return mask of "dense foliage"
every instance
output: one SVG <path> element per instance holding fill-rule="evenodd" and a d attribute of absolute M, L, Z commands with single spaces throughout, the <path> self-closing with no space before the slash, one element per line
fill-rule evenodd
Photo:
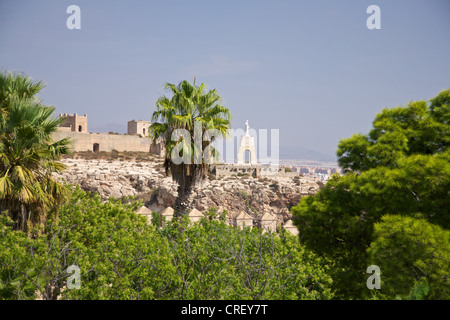
<path fill-rule="evenodd" d="M 300 241 L 315 252 L 334 261 L 332 275 L 338 298 L 361 298 L 373 295 L 366 286 L 366 270 L 369 265 L 375 264 L 381 267 L 381 289 L 379 293 L 385 297 L 392 297 L 410 292 L 423 276 L 430 286 L 429 298 L 449 299 L 448 291 L 442 290 L 442 286 L 448 285 L 450 269 L 448 262 L 449 242 L 445 238 L 450 225 L 449 209 L 450 205 L 450 152 L 448 148 L 450 139 L 450 89 L 442 92 L 428 104 L 424 101 L 412 102 L 405 107 L 383 110 L 375 119 L 372 130 L 367 136 L 359 134 L 340 141 L 338 151 L 339 163 L 348 172 L 343 176 L 334 175 L 317 195 L 304 198 L 292 209 L 300 234 Z M 425 247 L 424 251 L 413 252 L 419 243 Z M 382 218 L 387 215 L 399 215 L 404 220 L 397 220 L 391 216 Z M 421 272 L 414 271 L 425 263 L 427 267 Z M 396 250 L 397 254 L 386 253 L 385 250 Z M 399 224 L 406 228 L 398 232 Z M 394 275 L 395 264 L 399 273 Z M 434 243 L 425 239 L 437 239 Z"/>
<path fill-rule="evenodd" d="M 37 297 L 48 299 L 104 299 L 328 299 L 332 297 L 330 286 L 332 281 L 322 260 L 304 249 L 293 236 L 284 232 L 279 236 L 268 233 L 262 234 L 258 228 L 244 230 L 226 225 L 215 211 L 211 210 L 208 217 L 192 225 L 186 218 L 172 222 L 164 222 L 162 228 L 156 227 L 134 212 L 140 204 L 111 199 L 103 203 L 98 195 L 89 195 L 76 188 L 70 200 L 70 204 L 60 209 L 59 220 L 47 220 L 43 235 L 31 238 L 19 231 L 13 231 L 10 226 L 11 220 L 3 214 L 0 223 L 0 295 L 1 299 L 33 299 Z M 81 289 L 67 289 L 66 284 L 69 275 L 66 271 L 70 265 L 78 265 L 81 273 Z M 184 229 L 180 235 L 180 223 Z"/>
<path fill-rule="evenodd" d="M 396 166 L 397 162 L 401 159 L 411 155 L 432 155 L 447 150 L 450 144 L 450 90 L 445 90 L 429 102 L 423 101 L 410 102 L 406 107 L 386 108 L 378 114 L 373 122 L 373 128 L 368 135 L 354 134 L 351 138 L 340 140 L 337 152 L 339 165 L 345 170 L 361 172 L 382 166 L 391 168 Z"/>
<path fill-rule="evenodd" d="M 430 223 L 423 219 L 417 219 L 396 215 L 385 215 L 381 221 L 375 224 L 374 239 L 368 250 L 370 263 L 379 266 L 383 272 L 384 286 L 382 291 L 385 297 L 392 298 L 399 296 L 405 296 L 425 278 L 430 289 L 426 296 L 431 299 L 450 299 L 450 279 L 448 271 L 450 264 L 450 231 L 444 230 L 439 226 Z"/>

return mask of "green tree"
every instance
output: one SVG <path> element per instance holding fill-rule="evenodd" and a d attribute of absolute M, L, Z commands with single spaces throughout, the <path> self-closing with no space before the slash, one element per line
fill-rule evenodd
<path fill-rule="evenodd" d="M 161 138 L 165 146 L 166 152 L 164 165 L 167 175 L 170 170 L 172 177 L 178 184 L 178 195 L 174 208 L 177 216 L 186 214 L 189 206 L 189 196 L 194 185 L 202 180 L 204 175 L 209 172 L 209 165 L 203 156 L 214 138 L 226 137 L 229 133 L 231 114 L 229 110 L 220 104 L 220 97 L 215 89 L 207 92 L 205 84 L 198 86 L 193 85 L 186 81 L 181 81 L 178 86 L 168 83 L 163 87 L 171 91 L 172 97 L 161 96 L 157 101 L 156 110 L 152 116 L 152 124 L 150 128 L 150 133 L 154 140 Z M 188 141 L 173 134 L 178 129 L 186 129 L 190 136 Z M 201 124 L 201 137 L 193 136 L 196 122 Z M 186 161 L 178 164 L 173 162 L 174 155 L 183 156 Z M 215 130 L 215 137 L 209 137 L 210 130 Z M 212 149 L 211 156 L 216 156 L 216 152 Z M 199 139 L 200 143 L 195 143 L 194 138 Z"/>
<path fill-rule="evenodd" d="M 25 232 L 31 226 L 45 221 L 48 211 L 63 200 L 67 194 L 67 188 L 52 178 L 52 173 L 61 171 L 65 168 L 58 160 L 62 154 L 68 153 L 68 141 L 64 139 L 59 141 L 53 141 L 51 135 L 55 130 L 62 120 L 50 118 L 55 108 L 42 105 L 39 99 L 35 96 L 43 86 L 41 82 L 34 82 L 26 76 L 0 72 L 0 211 L 7 210 L 15 223 L 15 227 Z"/>
<path fill-rule="evenodd" d="M 186 216 L 180 220 L 174 220 L 162 231 L 170 246 L 173 254 L 173 264 L 177 271 L 176 273 L 181 285 L 173 293 L 173 299 L 233 299 L 244 300 L 279 299 L 330 299 L 333 295 L 330 289 L 332 279 L 327 273 L 327 267 L 324 261 L 302 247 L 294 236 L 284 231 L 279 236 L 271 233 L 263 234 L 260 228 L 246 228 L 242 229 L 226 225 L 224 221 L 218 221 L 206 217 L 199 222 L 191 224 Z M 177 231 L 181 222 L 185 231 L 180 235 Z M 207 216 L 211 217 L 215 216 L 215 212 L 208 212 Z"/>
<path fill-rule="evenodd" d="M 379 266 L 382 271 L 381 284 L 383 294 L 391 298 L 398 296 L 407 296 L 417 285 L 425 280 L 431 290 L 428 294 L 428 299 L 450 299 L 450 231 L 445 230 L 438 226 L 430 223 L 424 219 L 418 219 L 397 215 L 385 215 L 374 227 L 373 240 L 368 250 L 370 263 Z"/>
<path fill-rule="evenodd" d="M 125 203 L 121 200 L 102 201 L 98 194 L 87 194 L 78 188 L 72 193 L 69 203 L 61 207 L 58 219 L 47 219 L 44 232 L 33 238 L 22 236 L 23 232 L 13 231 L 3 215 L 0 237 L 0 274 L 1 278 L 0 289 L 0 299 L 107 299 L 166 299 L 176 284 L 174 279 L 175 269 L 171 266 L 170 253 L 166 244 L 155 228 L 147 223 L 147 219 L 135 213 L 140 203 Z M 81 281 L 80 289 L 67 289 L 66 285 L 69 275 L 66 271 L 71 264 L 80 267 Z"/>
<path fill-rule="evenodd" d="M 334 261 L 333 278 L 338 297 L 347 298 L 359 298 L 367 296 L 366 282 L 367 276 L 365 272 L 369 264 L 367 250 L 374 239 L 374 226 L 385 214 L 397 214 L 427 221 L 446 229 L 450 229 L 450 218 L 448 214 L 450 182 L 450 152 L 448 148 L 449 132 L 445 112 L 449 94 L 447 89 L 431 101 L 428 110 L 426 102 L 414 102 L 403 108 L 385 109 L 377 116 L 370 134 L 366 136 L 359 134 L 340 142 L 338 153 L 340 165 L 348 169 L 344 176 L 334 175 L 316 195 L 301 199 L 299 205 L 292 208 L 300 235 L 300 241 L 315 252 Z"/>
<path fill-rule="evenodd" d="M 29 249 L 33 240 L 28 237 L 24 232 L 17 230 L 13 230 L 14 223 L 6 213 L 1 213 L 0 216 L 0 300 L 19 299 L 28 299 L 34 296 L 36 287 L 29 279 L 36 278 L 36 273 L 33 267 L 33 259 Z"/>
<path fill-rule="evenodd" d="M 45 226 L 45 232 L 34 238 L 29 238 L 22 232 L 12 230 L 10 218 L 6 215 L 0 215 L 0 299 L 230 299 L 328 299 L 334 296 L 330 288 L 332 281 L 325 262 L 303 247 L 294 236 L 284 232 L 278 236 L 270 233 L 262 234 L 260 229 L 241 229 L 225 225 L 223 219 L 215 220 L 217 214 L 211 210 L 200 222 L 192 223 L 185 217 L 167 222 L 161 228 L 149 224 L 146 218 L 135 213 L 140 204 L 111 199 L 104 203 L 97 194 L 90 195 L 77 188 L 73 192 L 69 203 L 61 208 L 58 220 L 47 219 Z M 68 277 L 66 270 L 71 264 L 80 267 L 81 285 L 79 289 L 65 288 Z M 185 231 L 179 235 L 180 223 Z"/>
<path fill-rule="evenodd" d="M 410 102 L 406 107 L 386 108 L 378 114 L 373 122 L 373 128 L 368 135 L 357 134 L 348 139 L 340 140 L 337 152 L 339 165 L 346 171 L 355 171 L 360 172 L 380 166 L 394 167 L 400 158 L 415 154 L 433 154 L 441 152 L 448 148 L 450 141 L 450 128 L 448 123 L 450 116 L 450 90 L 444 90 L 436 97 L 430 100 L 430 105 L 425 101 Z"/>
<path fill-rule="evenodd" d="M 35 82 L 30 78 L 24 75 L 20 74 L 16 74 L 9 72 L 0 72 L 0 105 L 3 113 L 4 113 L 10 110 L 13 102 L 18 100 L 35 102 L 40 104 L 40 99 L 36 95 L 45 87 L 42 81 Z"/>

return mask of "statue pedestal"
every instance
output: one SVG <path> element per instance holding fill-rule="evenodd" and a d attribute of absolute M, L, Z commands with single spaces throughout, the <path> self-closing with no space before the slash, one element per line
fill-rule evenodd
<path fill-rule="evenodd" d="M 241 137 L 240 145 L 238 151 L 238 159 L 237 163 L 240 165 L 246 165 L 244 164 L 253 165 L 257 164 L 257 161 L 256 150 L 254 142 L 254 138 L 248 135 L 246 135 Z M 250 159 L 249 163 L 245 163 L 244 159 L 244 155 L 245 151 L 249 151 L 250 153 Z"/>

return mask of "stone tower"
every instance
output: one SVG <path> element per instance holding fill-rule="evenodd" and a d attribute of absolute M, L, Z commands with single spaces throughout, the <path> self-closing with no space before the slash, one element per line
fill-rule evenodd
<path fill-rule="evenodd" d="M 241 137 L 240 144 L 238 151 L 238 164 L 242 165 L 244 164 L 255 165 L 257 164 L 256 147 L 255 149 L 254 137 L 250 136 L 249 132 L 249 128 L 248 119 L 246 122 L 246 128 L 245 135 Z M 250 153 L 250 159 L 249 163 L 245 163 L 244 158 L 245 151 L 249 151 Z"/>
<path fill-rule="evenodd" d="M 137 121 L 133 120 L 128 122 L 127 133 L 128 135 L 138 134 L 142 135 L 144 137 L 148 136 L 150 125 L 151 127 L 151 122 L 149 121 L 143 121 L 141 120 Z"/>
<path fill-rule="evenodd" d="M 60 113 L 59 117 L 64 118 L 64 122 L 58 127 L 62 128 L 66 128 L 64 129 L 68 131 L 73 131 L 83 133 L 88 133 L 87 120 L 87 114 L 83 115 L 85 116 L 80 116 L 76 113 L 72 115 L 73 114 L 68 114 L 66 113 L 62 114 Z"/>

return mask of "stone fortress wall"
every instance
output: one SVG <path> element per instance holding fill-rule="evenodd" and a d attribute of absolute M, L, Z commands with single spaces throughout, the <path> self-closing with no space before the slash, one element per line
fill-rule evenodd
<path fill-rule="evenodd" d="M 154 144 L 151 138 L 147 137 L 151 123 L 148 121 L 137 121 L 133 120 L 128 122 L 128 132 L 126 135 L 102 133 L 89 133 L 87 125 L 87 115 L 79 116 L 76 114 L 60 114 L 60 117 L 65 119 L 56 132 L 52 134 L 54 140 L 59 140 L 65 138 L 69 138 L 72 142 L 72 151 L 76 152 L 85 151 L 99 152 L 103 151 L 108 152 L 115 150 L 121 152 L 148 152 L 160 155 L 164 153 L 163 148 L 161 143 Z"/>
<path fill-rule="evenodd" d="M 72 151 L 76 152 L 89 151 L 98 152 L 102 151 L 111 152 L 112 150 L 116 150 L 120 152 L 130 151 L 134 151 L 158 153 L 158 147 L 154 145 L 152 149 L 152 140 L 146 137 L 142 137 L 135 135 L 122 135 L 102 133 L 85 133 L 62 131 L 58 131 L 53 134 L 53 138 L 59 140 L 64 138 L 68 138 L 73 141 Z"/>

